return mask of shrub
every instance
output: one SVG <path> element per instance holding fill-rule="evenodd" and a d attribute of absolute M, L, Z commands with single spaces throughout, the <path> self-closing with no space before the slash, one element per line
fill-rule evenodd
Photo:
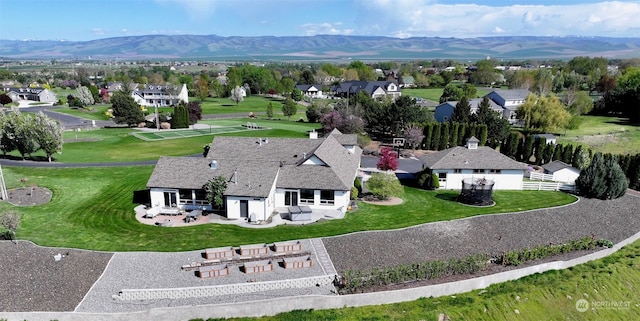
<path fill-rule="evenodd" d="M 359 195 L 359 192 L 357 187 L 353 186 L 351 189 L 350 199 L 353 200 L 357 199 Z"/>
<path fill-rule="evenodd" d="M 398 196 L 402 195 L 404 191 L 402 186 L 397 178 L 394 174 L 375 173 L 367 180 L 366 185 L 369 190 L 373 195 L 382 200 L 387 199 L 392 196 Z"/>

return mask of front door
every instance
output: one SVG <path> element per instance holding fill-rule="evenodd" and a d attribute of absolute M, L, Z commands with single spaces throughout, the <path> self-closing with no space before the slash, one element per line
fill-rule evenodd
<path fill-rule="evenodd" d="M 285 206 L 297 206 L 298 204 L 298 191 L 285 191 Z"/>
<path fill-rule="evenodd" d="M 240 200 L 240 217 L 243 218 L 247 218 L 248 216 L 248 200 Z"/>
<path fill-rule="evenodd" d="M 177 206 L 177 199 L 176 192 L 164 192 L 164 206 L 167 207 L 173 207 Z"/>

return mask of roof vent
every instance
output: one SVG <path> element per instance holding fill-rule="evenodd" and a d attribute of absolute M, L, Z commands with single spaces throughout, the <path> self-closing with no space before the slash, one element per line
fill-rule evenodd
<path fill-rule="evenodd" d="M 210 163 L 210 168 L 213 170 L 217 169 L 218 165 L 218 162 L 216 160 L 212 160 Z"/>

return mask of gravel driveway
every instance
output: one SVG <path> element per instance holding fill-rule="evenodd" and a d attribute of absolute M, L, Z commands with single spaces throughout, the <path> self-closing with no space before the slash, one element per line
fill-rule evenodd
<path fill-rule="evenodd" d="M 327 288 L 305 289 L 299 292 L 258 293 L 241 297 L 219 297 L 185 301 L 133 302 L 126 304 L 114 302 L 110 297 L 122 289 L 163 288 L 210 285 L 220 282 L 247 282 L 247 276 L 237 272 L 229 278 L 202 280 L 178 268 L 183 264 L 202 260 L 201 251 L 177 253 L 112 253 L 39 247 L 23 240 L 17 243 L 0 240 L 0 311 L 47 311 L 120 312 L 146 310 L 158 306 L 174 306 L 220 302 L 247 301 L 269 297 L 314 294 L 331 294 Z M 393 231 L 365 232 L 322 239 L 336 270 L 367 269 L 451 257 L 464 257 L 474 253 L 498 254 L 507 250 L 548 243 L 558 243 L 592 235 L 598 238 L 608 239 L 616 243 L 640 231 L 640 197 L 627 195 L 619 199 L 610 201 L 583 199 L 569 206 L 511 214 L 489 215 L 460 220 L 434 223 Z M 256 281 L 265 281 L 269 278 L 294 278 L 325 274 L 315 267 L 294 272 L 280 272 L 258 275 Z M 64 258 L 56 262 L 52 256 L 64 253 Z"/>
<path fill-rule="evenodd" d="M 556 244 L 589 236 L 593 236 L 598 239 L 608 239 L 615 243 L 627 238 L 640 231 L 640 198 L 626 195 L 618 199 L 606 201 L 587 199 L 581 199 L 576 203 L 563 207 L 508 214 L 488 215 L 453 221 L 431 223 L 399 230 L 364 232 L 322 239 L 338 273 L 348 270 L 365 270 L 377 267 L 385 267 L 453 257 L 460 258 L 482 253 L 496 255 L 506 251 L 550 243 Z"/>

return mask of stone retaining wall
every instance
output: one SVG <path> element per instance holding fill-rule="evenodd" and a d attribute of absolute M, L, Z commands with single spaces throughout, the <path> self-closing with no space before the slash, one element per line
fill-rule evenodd
<path fill-rule="evenodd" d="M 124 289 L 117 295 L 112 296 L 113 299 L 122 301 L 139 300 L 178 299 L 219 296 L 224 295 L 234 295 L 285 289 L 302 288 L 331 285 L 335 277 L 334 275 L 313 277 L 296 279 L 236 284 L 196 287 L 175 288 L 163 289 Z"/>

